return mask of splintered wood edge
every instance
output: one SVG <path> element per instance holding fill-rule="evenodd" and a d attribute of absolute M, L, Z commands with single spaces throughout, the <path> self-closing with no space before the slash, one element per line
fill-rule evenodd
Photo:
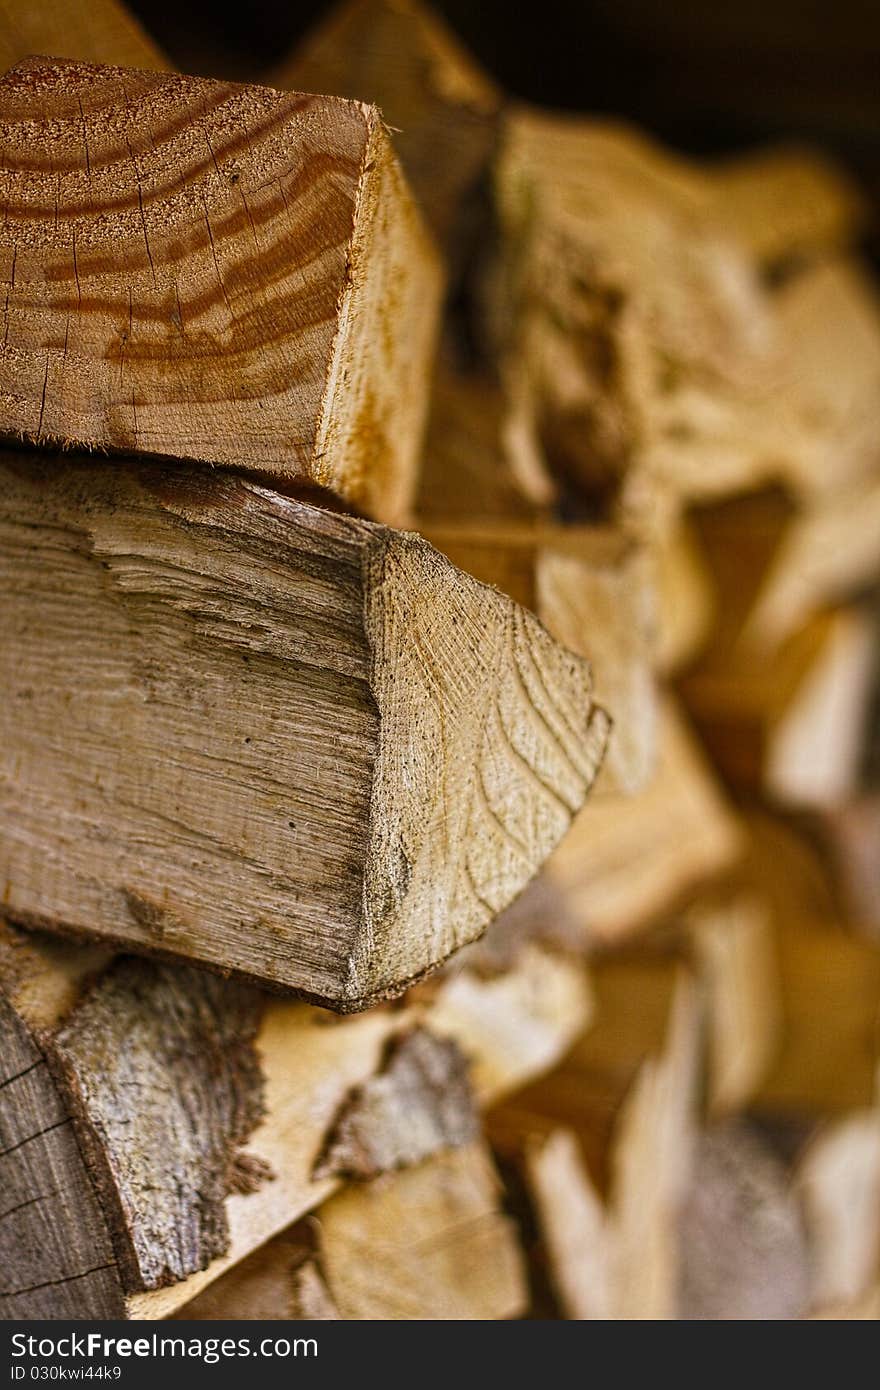
<path fill-rule="evenodd" d="M 376 107 L 363 105 L 367 134 L 356 191 L 353 229 L 337 311 L 337 330 L 328 366 L 315 445 L 315 482 L 354 500 L 370 515 L 392 524 L 403 524 L 411 513 L 418 481 L 418 459 L 430 398 L 425 379 L 439 324 L 444 277 L 440 258 L 392 148 L 388 132 Z M 389 457 L 388 442 L 392 436 L 407 459 L 395 478 L 389 468 L 377 469 L 377 459 Z M 414 247 L 418 250 L 420 274 L 413 277 Z"/>

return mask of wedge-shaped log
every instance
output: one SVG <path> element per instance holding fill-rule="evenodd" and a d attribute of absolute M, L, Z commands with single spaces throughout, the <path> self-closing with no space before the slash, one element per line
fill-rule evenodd
<path fill-rule="evenodd" d="M 554 642 L 532 615 L 454 568 L 420 538 L 306 506 L 239 478 L 109 462 L 95 464 L 10 455 L 1 467 L 0 552 L 7 635 L 2 651 L 2 879 L 10 918 L 204 963 L 349 1011 L 398 992 L 481 932 L 520 890 L 565 831 L 597 773 L 608 731 L 608 716 L 592 701 L 589 665 Z"/>
<path fill-rule="evenodd" d="M 333 489 L 365 512 L 393 521 L 406 513 L 414 481 L 439 291 L 439 265 L 376 109 L 359 103 L 176 76 L 34 58 L 13 69 L 0 84 L 0 188 L 6 211 L 0 242 L 1 275 L 7 281 L 0 360 L 0 435 L 233 465 L 270 477 Z"/>

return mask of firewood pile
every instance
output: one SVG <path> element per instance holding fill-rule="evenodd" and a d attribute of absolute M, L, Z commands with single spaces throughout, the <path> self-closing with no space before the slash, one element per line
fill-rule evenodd
<path fill-rule="evenodd" d="M 880 298 L 858 247 L 867 211 L 846 173 L 805 148 L 778 148 L 698 165 L 621 123 L 531 109 L 501 91 L 433 12 L 415 0 L 347 0 L 256 85 L 181 75 L 115 0 L 82 6 L 0 2 L 3 335 L 0 345 L 0 758 L 0 1309 L 4 1318 L 569 1319 L 877 1318 L 880 1296 Z"/>

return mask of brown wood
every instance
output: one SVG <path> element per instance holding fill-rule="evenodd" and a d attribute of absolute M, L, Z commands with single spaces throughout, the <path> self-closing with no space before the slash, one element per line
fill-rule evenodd
<path fill-rule="evenodd" d="M 165 56 L 131 13 L 119 0 L 93 0 L 87 5 L 59 5 L 53 0 L 3 0 L 0 4 L 0 71 L 4 71 L 31 55 L 44 54 L 92 63 L 110 63 L 150 70 L 166 70 L 171 66 Z"/>
<path fill-rule="evenodd" d="M 405 171 L 439 239 L 448 246 L 492 152 L 502 95 L 445 24 L 441 16 L 417 0 L 343 0 L 271 75 L 273 86 L 328 93 L 375 103 L 391 127 Z"/>
<path fill-rule="evenodd" d="M 0 352 L 0 434 L 10 438 L 227 464 L 279 480 L 331 488 L 360 509 L 390 521 L 406 515 L 413 489 L 439 292 L 439 267 L 376 110 L 358 103 L 199 79 L 31 59 L 0 81 L 2 132 L 0 188 L 7 209 L 0 246 L 9 291 L 2 311 L 4 348 Z"/>
<path fill-rule="evenodd" d="M 397 992 L 481 932 L 520 890 L 561 836 L 594 781 L 606 740 L 609 719 L 592 700 L 588 665 L 556 644 L 528 613 L 454 569 L 419 538 L 312 508 L 235 477 L 21 455 L 2 462 L 2 579 L 10 639 L 3 648 L 4 835 L 0 855 L 7 913 L 15 920 L 132 945 L 281 986 L 345 1012 Z"/>

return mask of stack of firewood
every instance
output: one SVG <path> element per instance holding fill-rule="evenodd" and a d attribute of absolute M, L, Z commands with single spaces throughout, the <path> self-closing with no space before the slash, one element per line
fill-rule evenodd
<path fill-rule="evenodd" d="M 179 75 L 114 0 L 69 13 L 49 0 L 0 2 L 0 243 L 5 289 L 0 367 L 0 581 L 3 593 L 0 816 L 0 1315 L 7 1318 L 875 1318 L 880 1310 L 880 756 L 874 748 L 880 554 L 880 304 L 856 249 L 865 209 L 845 175 L 805 150 L 775 150 L 703 168 L 624 126 L 527 109 L 505 97 L 431 12 L 410 0 L 349 0 L 258 86 Z"/>

